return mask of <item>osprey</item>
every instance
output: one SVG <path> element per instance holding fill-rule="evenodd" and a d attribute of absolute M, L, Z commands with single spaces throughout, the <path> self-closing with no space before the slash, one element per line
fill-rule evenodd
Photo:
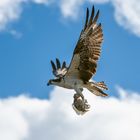
<path fill-rule="evenodd" d="M 86 18 L 84 27 L 81 32 L 79 39 L 74 50 L 70 65 L 67 68 L 65 60 L 61 65 L 61 64 L 58 58 L 56 58 L 56 65 L 51 59 L 52 70 L 53 73 L 56 78 L 55 79 L 51 79 L 49 80 L 47 85 L 54 85 L 69 89 L 74 89 L 79 96 L 74 96 L 77 102 L 80 96 L 83 100 L 84 98 L 83 93 L 82 95 L 83 88 L 87 88 L 89 91 L 98 96 L 107 96 L 107 94 L 103 92 L 103 90 L 107 90 L 107 87 L 103 81 L 101 82 L 93 82 L 89 81 L 96 72 L 97 64 L 97 62 L 100 56 L 101 50 L 101 44 L 103 40 L 103 35 L 101 23 L 98 24 L 97 22 L 99 15 L 99 9 L 97 12 L 95 16 L 93 15 L 95 14 L 94 10 L 94 6 L 93 5 L 91 14 L 89 19 L 89 9 L 87 8 L 86 14 Z M 86 101 L 82 102 L 85 103 L 85 102 Z"/>

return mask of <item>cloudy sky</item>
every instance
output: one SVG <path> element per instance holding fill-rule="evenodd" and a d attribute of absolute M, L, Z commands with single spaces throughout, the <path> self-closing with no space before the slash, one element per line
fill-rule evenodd
<path fill-rule="evenodd" d="M 69 140 L 74 140 L 78 139 L 85 140 L 125 140 L 139 140 L 140 136 L 139 132 L 140 128 L 140 88 L 139 84 L 140 78 L 140 66 L 139 62 L 140 58 L 139 54 L 140 50 L 140 0 L 85 0 L 0 0 L 0 113 L 0 139 L 3 140 L 53 140 L 60 140 L 64 139 Z M 98 69 L 94 80 L 99 81 L 104 80 L 110 89 L 107 93 L 111 96 L 105 99 L 97 97 L 85 90 L 84 94 L 91 105 L 91 110 L 83 116 L 77 116 L 71 106 L 74 92 L 65 89 L 46 86 L 47 81 L 53 76 L 51 72 L 50 60 L 58 57 L 61 61 L 66 60 L 68 66 L 70 62 L 73 50 L 84 22 L 86 7 L 91 8 L 94 3 L 96 10 L 100 8 L 100 17 L 98 21 L 102 23 L 104 34 L 104 42 L 102 46 L 102 53 L 101 58 L 98 64 Z"/>

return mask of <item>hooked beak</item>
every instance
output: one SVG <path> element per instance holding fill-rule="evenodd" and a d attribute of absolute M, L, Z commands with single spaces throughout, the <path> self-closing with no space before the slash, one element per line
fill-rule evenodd
<path fill-rule="evenodd" d="M 48 87 L 51 83 L 51 80 L 49 80 L 47 84 Z"/>

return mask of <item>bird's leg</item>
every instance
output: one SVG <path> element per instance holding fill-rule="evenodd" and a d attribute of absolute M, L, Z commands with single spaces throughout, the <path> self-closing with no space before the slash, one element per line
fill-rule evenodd
<path fill-rule="evenodd" d="M 80 95 L 82 99 L 83 101 L 84 99 L 84 97 L 82 93 L 83 89 L 76 86 L 76 83 L 75 85 L 75 89 L 76 93 Z"/>

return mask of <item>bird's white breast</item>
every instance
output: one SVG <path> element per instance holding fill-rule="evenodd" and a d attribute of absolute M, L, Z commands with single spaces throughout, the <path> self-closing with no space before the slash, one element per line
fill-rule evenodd
<path fill-rule="evenodd" d="M 83 84 L 83 81 L 79 79 L 65 78 L 64 78 L 61 83 L 62 87 L 70 89 L 75 89 L 75 86 L 79 86 L 77 87 L 81 88 Z"/>

